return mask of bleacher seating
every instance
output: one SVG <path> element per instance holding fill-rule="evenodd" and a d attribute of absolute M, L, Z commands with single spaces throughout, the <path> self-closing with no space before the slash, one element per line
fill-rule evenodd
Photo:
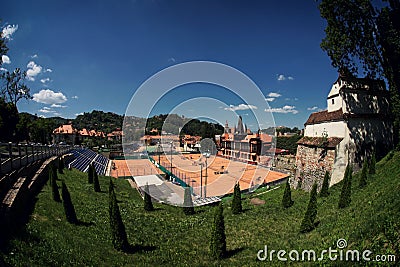
<path fill-rule="evenodd" d="M 89 149 L 75 149 L 70 152 L 73 154 L 74 158 L 71 162 L 67 163 L 68 164 L 67 166 L 75 168 L 83 172 L 87 172 L 90 164 L 93 164 L 97 174 L 101 175 L 105 175 L 106 170 L 109 160 L 109 159 Z"/>

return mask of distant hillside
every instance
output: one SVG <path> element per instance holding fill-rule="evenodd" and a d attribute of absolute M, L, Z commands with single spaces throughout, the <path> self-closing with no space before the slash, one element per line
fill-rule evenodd
<path fill-rule="evenodd" d="M 201 138 L 213 138 L 217 134 L 223 134 L 224 130 L 223 126 L 215 123 L 205 122 L 207 121 L 201 121 L 197 119 L 185 118 L 184 116 L 180 116 L 176 114 L 171 114 L 167 115 L 161 114 L 162 115 L 153 116 L 147 120 L 146 129 L 146 134 L 158 134 L 155 132 L 150 132 L 155 129 L 160 133 L 163 131 L 174 134 L 181 134 L 198 135 L 203 137 Z"/>
<path fill-rule="evenodd" d="M 78 129 L 82 129 L 85 128 L 89 130 L 93 129 L 107 133 L 114 131 L 117 128 L 122 128 L 123 116 L 115 113 L 110 112 L 106 112 L 95 110 L 91 112 L 86 112 L 82 115 L 78 115 L 72 122 L 73 126 Z"/>
<path fill-rule="evenodd" d="M 178 134 L 181 128 L 181 134 L 199 135 L 205 138 L 213 138 L 215 134 L 219 134 L 223 133 L 223 128 L 221 125 L 184 117 L 176 114 L 172 114 L 168 115 L 164 114 L 157 115 L 147 119 L 131 116 L 127 117 L 114 113 L 95 110 L 91 112 L 86 112 L 82 115 L 78 115 L 75 119 L 67 119 L 59 117 L 42 118 L 25 112 L 19 113 L 19 121 L 16 130 L 16 140 L 45 143 L 50 143 L 52 139 L 51 134 L 54 129 L 63 124 L 71 123 L 77 129 L 84 129 L 101 131 L 109 133 L 117 129 L 122 129 L 124 118 L 126 125 L 130 124 L 131 137 L 140 138 L 143 134 L 143 129 L 145 129 L 146 134 L 150 134 L 154 135 L 159 134 L 163 131 L 174 134 Z M 155 132 L 150 131 L 154 129 L 158 130 Z"/>

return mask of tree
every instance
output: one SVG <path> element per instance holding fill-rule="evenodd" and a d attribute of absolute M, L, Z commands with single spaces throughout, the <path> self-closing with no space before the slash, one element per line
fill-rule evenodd
<path fill-rule="evenodd" d="M 292 206 L 294 203 L 294 202 L 291 197 L 291 190 L 290 186 L 289 179 L 287 179 L 285 189 L 282 200 L 282 204 L 284 208 L 288 208 Z"/>
<path fill-rule="evenodd" d="M 129 248 L 129 244 L 127 238 L 125 227 L 122 220 L 114 189 L 113 181 L 110 179 L 109 192 L 109 209 L 110 225 L 112 241 L 114 248 L 120 251 L 124 251 Z"/>
<path fill-rule="evenodd" d="M 61 198 L 59 192 L 58 187 L 55 176 L 54 177 L 53 172 L 50 168 L 49 173 L 49 179 L 52 192 L 52 196 L 53 200 L 57 202 L 61 202 Z"/>
<path fill-rule="evenodd" d="M 300 233 L 304 233 L 312 231 L 315 227 L 315 221 L 317 214 L 317 185 L 318 184 L 314 183 L 310 195 L 310 197 L 306 212 L 300 227 Z"/>
<path fill-rule="evenodd" d="M 321 16 L 327 20 L 327 25 L 325 30 L 326 36 L 322 41 L 321 48 L 327 53 L 331 60 L 333 66 L 340 71 L 355 75 L 363 71 L 365 75 L 371 78 L 378 78 L 385 77 L 389 85 L 392 114 L 394 118 L 394 130 L 395 144 L 398 144 L 399 139 L 400 119 L 400 63 L 400 25 L 399 21 L 400 13 L 400 0 L 381 1 L 384 2 L 389 2 L 389 4 L 366 0 L 321 0 L 319 7 Z"/>
<path fill-rule="evenodd" d="M 376 172 L 376 157 L 374 152 L 372 155 L 372 157 L 370 163 L 369 170 L 369 174 L 375 174 Z"/>
<path fill-rule="evenodd" d="M 97 192 L 101 192 L 101 191 L 98 175 L 95 169 L 93 167 L 93 175 L 94 173 L 93 177 L 94 191 Z"/>
<path fill-rule="evenodd" d="M 71 199 L 70 194 L 66 185 L 64 181 L 62 181 L 62 193 L 63 205 L 66 217 L 66 218 L 69 223 L 76 224 L 78 223 L 78 221 L 74 207 Z"/>
<path fill-rule="evenodd" d="M 212 229 L 210 249 L 212 257 L 216 258 L 217 259 L 221 259 L 225 256 L 226 252 L 226 241 L 225 228 L 223 212 L 223 205 L 221 201 L 218 206 L 215 210 L 214 221 Z"/>
<path fill-rule="evenodd" d="M 326 170 L 323 182 L 320 193 L 319 194 L 320 197 L 325 197 L 329 196 L 329 187 L 330 177 L 330 173 L 327 171 Z"/>
<path fill-rule="evenodd" d="M 184 195 L 183 210 L 186 215 L 193 215 L 195 213 L 191 195 L 190 188 L 186 187 L 185 189 L 184 187 Z"/>
<path fill-rule="evenodd" d="M 236 183 L 234 187 L 234 190 L 232 202 L 232 207 L 231 207 L 233 215 L 234 214 L 238 214 L 242 212 L 242 205 L 241 194 L 240 187 L 239 183 Z"/>
<path fill-rule="evenodd" d="M 91 184 L 93 183 L 94 175 L 94 169 L 92 164 L 89 164 L 88 171 L 88 183 Z"/>
<path fill-rule="evenodd" d="M 148 184 L 145 185 L 144 196 L 144 209 L 147 211 L 153 211 L 154 209 L 152 202 L 151 196 L 150 195 L 149 188 Z"/>
<path fill-rule="evenodd" d="M 0 74 L 0 78 L 5 81 L 1 91 L 0 97 L 4 99 L 8 103 L 12 103 L 15 107 L 20 99 L 31 99 L 30 90 L 24 83 L 24 81 L 26 78 L 26 72 L 22 72 L 18 67 L 12 72 L 6 71 Z"/>
<path fill-rule="evenodd" d="M 359 182 L 359 186 L 360 188 L 364 188 L 367 184 L 367 180 L 368 166 L 367 160 L 364 160 L 363 166 L 362 169 L 360 178 Z"/>
<path fill-rule="evenodd" d="M 352 167 L 348 164 L 345 171 L 341 193 L 338 205 L 339 209 L 340 207 L 341 209 L 349 206 L 351 202 L 351 189 L 352 171 Z"/>
<path fill-rule="evenodd" d="M 11 103 L 7 103 L 4 99 L 0 97 L 0 141 L 5 142 L 14 141 L 15 137 L 15 136 L 16 124 L 17 126 L 19 120 L 17 107 L 13 104 Z"/>

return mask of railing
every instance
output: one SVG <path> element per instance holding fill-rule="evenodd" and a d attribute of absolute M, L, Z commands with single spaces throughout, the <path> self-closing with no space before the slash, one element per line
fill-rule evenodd
<path fill-rule="evenodd" d="M 150 156 L 149 155 L 149 160 L 154 164 L 162 171 L 169 176 L 171 180 L 175 179 L 175 182 L 179 183 L 182 187 L 187 187 L 192 188 L 181 179 L 170 171 L 165 168 L 164 166 L 160 165 Z M 192 189 L 191 190 L 192 192 Z"/>
<path fill-rule="evenodd" d="M 14 170 L 20 169 L 20 168 L 38 160 L 46 159 L 52 156 L 58 156 L 67 153 L 71 150 L 71 146 L 60 146 L 46 145 L 24 144 L 15 144 L 11 143 L 0 143 L 0 174 L 6 174 Z"/>

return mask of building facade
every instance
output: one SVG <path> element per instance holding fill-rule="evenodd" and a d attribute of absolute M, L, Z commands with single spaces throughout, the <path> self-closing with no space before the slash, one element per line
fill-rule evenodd
<path fill-rule="evenodd" d="M 393 130 L 389 108 L 389 94 L 383 81 L 364 78 L 346 77 L 341 74 L 332 87 L 327 98 L 327 110 L 312 113 L 305 124 L 304 137 L 298 141 L 298 146 L 296 158 L 296 172 L 295 179 L 291 181 L 293 186 L 299 186 L 307 190 L 311 189 L 313 183 L 317 182 L 321 186 L 325 171 L 329 171 L 331 175 L 330 185 L 336 184 L 343 179 L 344 172 L 348 162 L 356 170 L 360 168 L 365 160 L 369 160 L 373 152 L 379 158 L 383 156 L 392 148 L 393 138 Z"/>

